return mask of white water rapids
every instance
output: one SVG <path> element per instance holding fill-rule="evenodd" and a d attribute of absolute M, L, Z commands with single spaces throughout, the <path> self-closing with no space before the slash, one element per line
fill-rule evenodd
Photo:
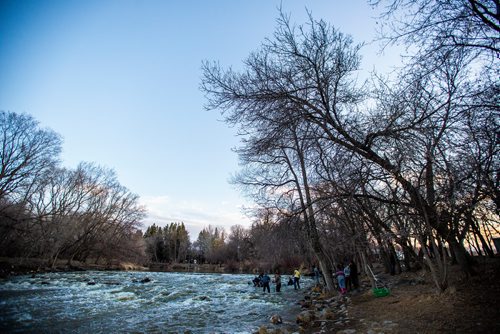
<path fill-rule="evenodd" d="M 286 276 L 283 276 L 282 293 L 275 293 L 273 283 L 270 294 L 264 294 L 260 288 L 255 288 L 249 283 L 254 276 L 248 275 L 142 272 L 70 272 L 41 274 L 34 276 L 19 276 L 0 280 L 0 333 L 183 333 L 187 331 L 194 333 L 254 333 L 261 324 L 269 324 L 269 318 L 274 314 L 279 314 L 287 321 L 293 321 L 293 315 L 298 309 L 296 302 L 302 296 L 301 291 L 297 291 L 286 285 Z M 152 281 L 145 283 L 139 282 L 147 276 Z M 301 290 L 313 281 L 306 279 Z"/>

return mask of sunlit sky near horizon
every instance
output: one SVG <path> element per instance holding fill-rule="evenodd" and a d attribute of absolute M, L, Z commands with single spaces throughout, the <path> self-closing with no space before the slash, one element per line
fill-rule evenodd
<path fill-rule="evenodd" d="M 82 161 L 93 162 L 115 170 L 121 184 L 140 196 L 149 213 L 144 225 L 184 222 L 193 240 L 202 228 L 209 225 L 226 227 L 237 224 L 249 226 L 252 220 L 242 214 L 242 206 L 252 206 L 228 180 L 238 169 L 238 158 L 230 149 L 238 145 L 237 131 L 222 123 L 219 111 L 204 111 L 205 98 L 199 90 L 202 60 L 216 60 L 226 67 L 241 68 L 242 61 L 268 37 L 272 37 L 280 4 L 296 24 L 307 22 L 307 7 L 315 19 L 324 19 L 354 38 L 355 42 L 370 42 L 375 36 L 377 10 L 372 9 L 366 0 L 338 1 L 273 0 L 153 1 L 116 0 L 56 1 L 0 0 L 0 110 L 31 114 L 45 128 L 50 128 L 64 137 L 62 162 L 65 167 L 74 168 Z M 374 69 L 385 71 L 398 59 L 397 55 L 378 54 L 379 46 L 371 43 L 363 50 L 363 75 Z"/>

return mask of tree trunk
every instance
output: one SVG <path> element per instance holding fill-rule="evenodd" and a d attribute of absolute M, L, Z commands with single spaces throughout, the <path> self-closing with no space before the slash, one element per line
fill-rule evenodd
<path fill-rule="evenodd" d="M 394 274 L 400 274 L 401 272 L 401 265 L 394 246 L 392 242 L 388 242 L 389 254 L 390 258 L 392 259 L 391 261 L 391 265 L 394 264 L 393 271 L 394 269 Z"/>
<path fill-rule="evenodd" d="M 323 274 L 326 286 L 326 290 L 329 291 L 334 291 L 334 285 L 333 278 L 331 270 L 331 266 L 329 265 L 329 261 L 327 257 L 323 254 L 320 255 L 316 254 L 317 258 L 318 258 L 319 266 Z"/>
<path fill-rule="evenodd" d="M 54 254 L 50 267 L 51 265 L 51 269 L 54 269 L 56 265 L 56 263 L 58 259 L 59 253 L 60 255 L 60 250 L 58 250 L 55 255 Z"/>
<path fill-rule="evenodd" d="M 423 250 L 423 259 L 430 270 L 433 281 L 439 292 L 442 293 L 447 287 L 447 280 L 446 271 L 443 271 L 443 266 L 439 266 L 437 267 L 431 256 L 429 249 L 423 242 L 422 238 L 420 238 L 420 242 Z M 435 245 L 432 237 L 430 239 L 432 249 Z M 436 258 L 440 258 L 438 250 L 434 249 L 435 253 L 437 254 Z M 441 270 L 438 269 L 441 268 Z"/>
<path fill-rule="evenodd" d="M 366 276 L 369 278 L 372 288 L 375 288 L 376 286 L 375 280 L 369 268 L 369 264 L 367 260 L 366 256 L 363 250 L 360 253 L 362 261 L 362 264 L 363 270 Z"/>
<path fill-rule="evenodd" d="M 467 277 L 476 275 L 476 273 L 473 268 L 471 260 L 469 255 L 462 244 L 457 241 L 457 240 L 453 238 L 448 241 L 453 254 L 458 264 L 461 268 L 463 272 L 467 275 Z"/>
<path fill-rule="evenodd" d="M 480 230 L 477 225 L 474 224 L 473 227 L 474 232 L 475 230 L 475 236 L 479 237 L 480 242 L 481 240 L 482 247 L 485 252 L 489 257 L 494 258 L 494 253 L 493 251 L 486 241 L 483 236 L 480 232 Z"/>
<path fill-rule="evenodd" d="M 415 261 L 418 261 L 417 256 L 417 255 L 411 247 L 409 246 L 407 240 L 406 242 L 401 244 L 401 245 L 403 249 L 404 258 L 403 260 L 405 267 L 406 271 L 412 271 L 411 262 L 412 257 Z"/>

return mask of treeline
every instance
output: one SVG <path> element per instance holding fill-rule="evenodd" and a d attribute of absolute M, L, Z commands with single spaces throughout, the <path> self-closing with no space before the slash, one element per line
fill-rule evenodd
<path fill-rule="evenodd" d="M 114 261 L 127 260 L 139 263 L 145 260 L 142 233 L 139 228 L 146 211 L 139 205 L 138 197 L 119 183 L 113 171 L 90 163 L 80 163 L 76 169 L 68 169 L 59 165 L 62 141 L 59 135 L 50 130 L 40 128 L 38 122 L 29 115 L 0 111 L 0 136 L 0 257 L 40 258 L 47 260 L 48 265 L 54 265 L 58 259 L 89 261 L 98 264 Z"/>
<path fill-rule="evenodd" d="M 499 138 L 500 88 L 498 73 L 500 21 L 495 1 L 451 1 L 375 1 L 375 5 L 383 3 L 388 10 L 380 19 L 382 30 L 380 38 L 388 44 L 405 43 L 407 52 L 403 66 L 390 75 L 374 74 L 367 82 L 359 82 L 361 45 L 326 22 L 312 19 L 302 27 L 292 24 L 288 15 L 281 13 L 274 35 L 248 56 L 241 72 L 223 68 L 218 62 L 204 62 L 201 88 L 207 96 L 207 108 L 220 110 L 227 123 L 238 128 L 243 140 L 237 151 L 243 168 L 233 181 L 261 207 L 256 213 L 265 224 L 258 223 L 267 239 L 275 237 L 265 229 L 283 231 L 292 226 L 303 232 L 303 240 L 314 254 L 323 272 L 328 273 L 345 257 L 358 258 L 366 269 L 370 253 L 380 256 L 392 273 L 419 263 L 430 270 L 439 290 L 446 290 L 450 263 L 458 263 L 466 276 L 475 274 L 470 248 L 483 255 L 493 256 L 491 237 L 499 232 L 500 176 Z M 273 240 L 268 248 L 255 248 L 271 257 L 284 244 Z M 333 289 L 332 276 L 326 275 L 328 289 Z"/>
<path fill-rule="evenodd" d="M 279 225 L 272 223 L 267 216 L 263 221 L 257 221 L 248 228 L 238 225 L 231 226 L 228 232 L 222 227 L 209 226 L 200 231 L 195 242 L 190 242 L 189 234 L 186 230 L 183 223 L 172 223 L 164 227 L 158 226 L 154 224 L 148 227 L 144 235 L 148 257 L 150 262 L 177 263 L 193 263 L 202 264 L 206 263 L 224 265 L 226 271 L 235 272 L 273 271 L 278 270 L 286 272 L 302 266 L 307 268 L 313 265 L 316 261 L 308 246 L 304 241 L 306 237 L 299 224 L 289 225 Z"/>

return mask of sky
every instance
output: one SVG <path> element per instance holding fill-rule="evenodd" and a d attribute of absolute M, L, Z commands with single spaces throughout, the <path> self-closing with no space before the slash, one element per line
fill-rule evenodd
<path fill-rule="evenodd" d="M 150 0 L 146 1 L 130 0 L 0 0 L 0 110 L 30 114 L 45 128 L 50 128 L 63 137 L 62 165 L 73 169 L 81 162 L 91 162 L 113 169 L 120 183 L 138 196 L 149 212 L 144 225 L 156 224 L 162 226 L 172 222 L 184 222 L 192 239 L 196 239 L 200 230 L 210 224 L 228 229 L 233 225 L 250 226 L 252 219 L 244 215 L 243 208 L 253 206 L 228 179 L 239 170 L 237 155 L 231 150 L 240 144 L 235 130 L 223 122 L 219 110 L 204 110 L 206 99 L 200 89 L 202 60 L 218 61 L 225 67 L 242 68 L 242 61 L 275 31 L 279 4 L 297 25 L 307 22 L 307 9 L 315 19 L 323 19 L 354 38 L 355 43 L 370 42 L 375 38 L 378 10 L 370 7 L 367 0 L 278 0 Z M 387 71 L 397 60 L 396 54 L 380 53 L 378 44 L 370 43 L 361 51 L 364 57 L 362 72 Z"/>

